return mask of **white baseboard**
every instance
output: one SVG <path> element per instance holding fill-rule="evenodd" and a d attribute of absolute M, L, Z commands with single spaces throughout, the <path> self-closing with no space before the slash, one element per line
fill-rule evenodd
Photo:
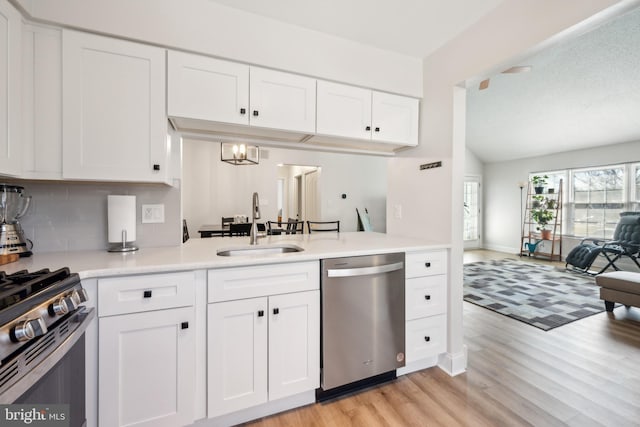
<path fill-rule="evenodd" d="M 512 254 L 519 254 L 519 252 L 518 248 L 514 247 L 505 246 L 499 245 L 485 244 L 483 248 L 484 249 L 500 252 Z"/>
<path fill-rule="evenodd" d="M 457 353 L 446 353 L 442 354 L 439 358 L 438 365 L 442 370 L 446 372 L 451 376 L 455 376 L 463 373 L 466 371 L 467 363 L 467 346 L 463 344 L 463 350 Z"/>

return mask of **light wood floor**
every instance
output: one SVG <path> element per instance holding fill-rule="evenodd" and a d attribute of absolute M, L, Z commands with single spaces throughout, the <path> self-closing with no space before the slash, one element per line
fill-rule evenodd
<path fill-rule="evenodd" d="M 315 404 L 266 418 L 249 424 L 253 426 L 367 426 L 568 426 L 640 426 L 640 309 L 620 307 L 615 309 L 613 314 L 601 313 L 546 332 L 471 304 L 464 303 L 464 335 L 468 350 L 468 368 L 466 373 L 452 378 L 436 367 L 402 377 L 393 382 L 324 404 Z M 472 251 L 465 254 L 465 262 L 505 257 L 505 254 L 486 251 Z"/>

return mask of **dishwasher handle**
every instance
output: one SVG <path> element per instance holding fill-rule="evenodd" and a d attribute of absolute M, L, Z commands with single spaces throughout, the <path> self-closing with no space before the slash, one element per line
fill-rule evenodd
<path fill-rule="evenodd" d="M 377 266 L 367 267 L 354 268 L 336 269 L 328 269 L 327 272 L 328 277 L 351 277 L 385 273 L 396 271 L 402 269 L 404 266 L 404 261 L 395 263 Z"/>

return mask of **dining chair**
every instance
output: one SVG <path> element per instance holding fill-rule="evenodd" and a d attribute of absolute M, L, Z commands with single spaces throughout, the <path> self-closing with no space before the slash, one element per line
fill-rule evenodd
<path fill-rule="evenodd" d="M 282 226 L 284 224 L 280 221 L 281 222 L 275 221 L 267 221 L 267 234 L 270 235 L 278 235 L 282 234 Z"/>
<path fill-rule="evenodd" d="M 296 219 L 292 218 L 289 218 L 286 224 L 286 234 L 303 234 L 304 232 L 304 221 L 300 221 Z"/>
<path fill-rule="evenodd" d="M 231 223 L 230 226 L 230 235 L 233 236 L 249 236 L 252 224 L 253 223 Z"/>
<path fill-rule="evenodd" d="M 336 221 L 307 221 L 308 229 L 310 234 L 313 232 L 340 232 L 340 221 L 338 220 Z"/>

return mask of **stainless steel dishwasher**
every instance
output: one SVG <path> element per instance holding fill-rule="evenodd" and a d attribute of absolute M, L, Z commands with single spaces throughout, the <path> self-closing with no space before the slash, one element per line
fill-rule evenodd
<path fill-rule="evenodd" d="M 321 388 L 317 394 L 320 400 L 378 382 L 394 378 L 396 369 L 405 365 L 405 253 L 393 253 L 379 255 L 326 259 L 321 260 L 321 270 L 322 366 Z"/>

